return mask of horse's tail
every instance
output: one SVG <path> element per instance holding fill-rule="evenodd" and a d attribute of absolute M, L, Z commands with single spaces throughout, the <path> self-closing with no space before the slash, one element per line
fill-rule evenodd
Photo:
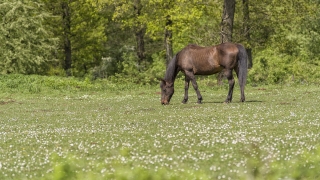
<path fill-rule="evenodd" d="M 244 94 L 244 87 L 246 84 L 247 75 L 248 69 L 247 60 L 248 62 L 248 55 L 246 50 L 243 45 L 239 44 L 236 44 L 239 51 L 238 56 L 238 78 L 240 86 L 242 96 L 241 101 L 245 101 Z"/>

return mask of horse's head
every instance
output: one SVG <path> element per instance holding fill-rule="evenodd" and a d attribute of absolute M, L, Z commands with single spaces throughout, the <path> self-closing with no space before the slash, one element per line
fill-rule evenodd
<path fill-rule="evenodd" d="M 164 105 L 170 104 L 169 103 L 171 98 L 174 93 L 174 87 L 172 82 L 168 82 L 164 80 L 161 80 L 160 84 L 161 92 L 161 104 Z"/>

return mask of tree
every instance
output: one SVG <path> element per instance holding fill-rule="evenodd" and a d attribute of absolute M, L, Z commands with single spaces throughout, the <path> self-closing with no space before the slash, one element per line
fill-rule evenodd
<path fill-rule="evenodd" d="M 62 27 L 62 39 L 63 43 L 64 59 L 64 69 L 66 73 L 67 76 L 71 76 L 72 60 L 72 56 L 71 37 L 71 12 L 70 5 L 71 1 L 69 0 L 67 1 L 62 1 L 61 4 Z"/>
<path fill-rule="evenodd" d="M 157 39 L 164 35 L 164 44 L 166 64 L 172 59 L 174 50 L 175 49 L 181 50 L 180 49 L 190 43 L 191 31 L 194 27 L 198 26 L 198 20 L 200 19 L 207 4 L 199 0 L 194 1 L 184 0 L 162 0 L 158 1 L 154 0 L 149 2 L 149 6 L 153 10 L 148 12 L 149 14 L 147 22 L 148 27 L 147 32 L 155 39 Z M 173 45 L 176 44 L 176 46 Z"/>
<path fill-rule="evenodd" d="M 233 27 L 235 8 L 235 0 L 224 0 L 222 17 L 221 24 L 221 41 L 222 43 L 227 42 L 232 42 L 232 37 Z"/>
<path fill-rule="evenodd" d="M 173 57 L 173 50 L 172 43 L 173 45 L 172 36 L 173 36 L 172 29 L 173 21 L 172 23 L 171 16 L 169 15 L 167 15 L 166 19 L 165 28 L 164 39 L 164 43 L 166 54 L 166 62 L 167 66 L 168 64 L 171 60 Z"/>
<path fill-rule="evenodd" d="M 250 19 L 249 4 L 249 0 L 244 0 L 242 1 L 243 9 L 243 34 L 245 38 L 246 43 L 245 45 L 248 55 L 248 67 L 249 69 L 252 68 L 252 51 L 250 43 L 251 39 L 250 34 Z"/>
<path fill-rule="evenodd" d="M 43 6 L 40 2 L 35 0 L 31 1 L 24 1 L 0 0 L 0 13 L 2 18 L 0 20 L 0 39 L 2 43 L 0 45 L 0 70 L 2 74 L 13 73 L 32 74 L 34 73 L 45 74 L 48 62 L 54 61 L 54 58 L 52 54 L 56 48 L 57 39 L 53 38 L 53 34 L 48 27 L 44 25 L 44 21 L 52 16 L 47 12 L 42 10 Z"/>
<path fill-rule="evenodd" d="M 104 32 L 106 23 L 105 20 L 100 13 L 100 4 L 94 0 L 42 0 L 46 2 L 46 6 L 56 17 L 53 21 L 48 22 L 54 29 L 55 36 L 59 38 L 61 43 L 60 43 L 58 58 L 60 61 L 58 68 L 62 67 L 65 71 L 66 75 L 82 76 L 90 72 L 95 66 L 99 65 L 104 54 L 104 47 L 106 40 L 106 36 Z"/>
<path fill-rule="evenodd" d="M 234 20 L 235 6 L 235 0 L 224 0 L 222 17 L 221 24 L 221 43 L 230 42 L 232 42 L 233 24 Z M 223 75 L 223 71 L 217 75 L 217 80 L 219 85 L 223 84 L 222 83 Z"/>
<path fill-rule="evenodd" d="M 134 25 L 136 39 L 137 45 L 136 47 L 137 51 L 138 60 L 138 64 L 140 67 L 143 61 L 144 63 L 145 57 L 145 53 L 144 38 L 146 30 L 146 28 L 145 23 L 138 21 L 137 20 L 135 27 Z M 133 4 L 135 16 L 138 20 L 142 13 L 141 11 L 142 11 L 143 6 L 141 2 L 141 0 L 134 0 L 134 4 Z"/>
<path fill-rule="evenodd" d="M 311 80 L 310 77 L 319 77 L 319 66 L 317 65 L 318 59 L 308 45 L 308 44 L 317 38 L 318 32 L 311 27 L 317 24 L 319 4 L 314 1 L 302 1 L 304 0 L 290 1 L 272 0 L 272 2 L 264 0 L 250 4 L 251 33 L 250 34 L 252 48 L 254 56 L 254 66 L 250 71 L 248 76 L 252 82 L 260 82 L 277 83 L 289 81 L 297 81 L 302 82 Z M 310 24 L 310 19 L 317 20 Z M 319 46 L 316 42 L 315 46 Z"/>

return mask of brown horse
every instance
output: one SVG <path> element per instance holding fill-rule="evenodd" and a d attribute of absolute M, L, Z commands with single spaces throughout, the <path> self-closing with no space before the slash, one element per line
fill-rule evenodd
<path fill-rule="evenodd" d="M 239 80 L 240 87 L 241 93 L 241 97 L 240 101 L 243 102 L 245 101 L 244 89 L 245 87 L 247 75 L 247 60 L 248 56 L 246 51 L 244 47 L 240 44 L 227 43 L 223 43 L 215 46 L 207 47 L 202 47 L 195 45 L 189 45 L 187 46 L 175 55 L 168 65 L 164 79 L 162 79 L 160 83 L 161 93 L 161 104 L 165 105 L 169 104 L 171 98 L 174 93 L 174 82 L 177 75 L 181 70 L 185 75 L 185 94 L 182 103 L 186 103 L 188 100 L 188 96 L 189 82 L 191 81 L 194 88 L 197 94 L 198 103 L 201 103 L 202 99 L 196 80 L 195 75 L 209 75 L 224 71 L 224 74 L 228 80 L 229 84 L 229 90 L 226 101 L 224 102 L 228 103 L 232 101 L 232 97 L 234 85 L 235 81 L 234 80 L 232 71 L 235 70 Z"/>

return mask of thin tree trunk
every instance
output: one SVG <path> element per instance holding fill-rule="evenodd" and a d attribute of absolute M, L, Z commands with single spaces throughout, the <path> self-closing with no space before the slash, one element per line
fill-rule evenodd
<path fill-rule="evenodd" d="M 135 34 L 136 38 L 137 47 L 136 47 L 138 59 L 138 64 L 140 67 L 145 60 L 145 52 L 144 37 L 146 29 L 144 24 L 137 22 L 136 30 Z M 136 17 L 138 17 L 141 15 L 142 5 L 140 0 L 135 0 L 134 3 L 134 8 Z"/>
<path fill-rule="evenodd" d="M 70 35 L 71 37 L 71 17 L 70 8 L 68 2 L 63 2 L 61 3 L 62 11 L 63 27 L 64 45 L 64 55 L 65 53 L 64 69 L 65 71 L 67 76 L 71 76 L 72 75 L 71 71 L 72 63 L 72 53 Z"/>
<path fill-rule="evenodd" d="M 166 64 L 167 66 L 169 62 L 170 62 L 173 57 L 172 38 L 172 31 L 171 29 L 172 25 L 172 21 L 170 17 L 171 16 L 167 16 L 165 31 L 164 43 L 166 51 Z"/>
<path fill-rule="evenodd" d="M 235 6 L 235 0 L 224 0 L 222 17 L 221 26 L 221 43 L 230 42 L 232 42 L 233 22 L 234 20 Z M 219 73 L 217 77 L 218 85 L 222 85 L 223 73 L 224 73 L 223 71 Z"/>
<path fill-rule="evenodd" d="M 139 66 L 142 65 L 142 64 L 145 60 L 145 50 L 144 41 L 145 29 L 144 27 L 140 27 L 137 31 L 135 35 L 136 35 L 137 49 L 137 54 L 139 61 L 138 59 L 138 64 Z"/>
<path fill-rule="evenodd" d="M 248 55 L 248 67 L 249 69 L 252 68 L 253 63 L 252 62 L 252 52 L 250 44 L 251 39 L 250 34 L 250 28 L 249 21 L 250 23 L 249 8 L 249 0 L 243 0 L 243 15 L 244 13 L 243 22 L 243 33 L 246 40 L 247 44 L 248 47 L 246 48 Z"/>

